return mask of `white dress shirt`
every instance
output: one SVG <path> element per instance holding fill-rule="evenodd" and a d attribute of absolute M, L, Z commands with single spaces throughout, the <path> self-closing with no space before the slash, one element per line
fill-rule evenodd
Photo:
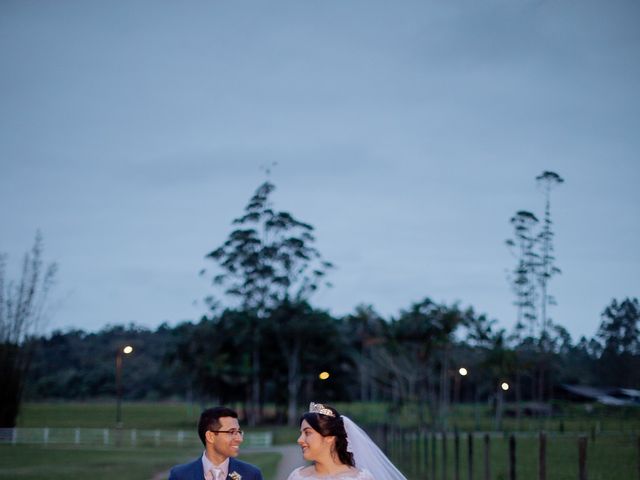
<path fill-rule="evenodd" d="M 229 458 L 226 458 L 220 465 L 216 465 L 211 462 L 206 455 L 206 450 L 202 456 L 202 460 L 204 475 L 205 480 L 225 480 L 228 475 L 229 462 Z M 221 471 L 221 474 L 219 478 L 217 478 L 213 475 L 216 469 Z"/>

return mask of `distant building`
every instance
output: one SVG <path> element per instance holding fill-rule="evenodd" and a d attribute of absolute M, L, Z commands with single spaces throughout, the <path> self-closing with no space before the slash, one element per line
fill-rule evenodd
<path fill-rule="evenodd" d="M 616 406 L 640 406 L 640 390 L 616 387 L 596 387 L 577 385 L 561 384 L 556 387 L 555 398 L 560 399 L 577 402 L 597 402 L 605 405 Z"/>

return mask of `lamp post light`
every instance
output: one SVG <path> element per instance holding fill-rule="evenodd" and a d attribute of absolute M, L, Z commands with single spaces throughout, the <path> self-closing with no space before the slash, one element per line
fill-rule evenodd
<path fill-rule="evenodd" d="M 117 350 L 115 362 L 116 368 L 116 394 L 117 398 L 116 415 L 116 425 L 118 428 L 122 428 L 121 415 L 121 407 L 122 387 L 122 383 L 121 379 L 122 375 L 122 367 L 123 355 L 130 355 L 133 351 L 133 347 L 127 344 L 126 346 Z"/>
<path fill-rule="evenodd" d="M 502 381 L 497 392 L 497 397 L 495 426 L 496 430 L 502 430 L 502 421 L 504 402 L 504 396 L 511 386 L 506 381 Z"/>
<path fill-rule="evenodd" d="M 460 403 L 460 399 L 461 379 L 467 376 L 469 372 L 466 367 L 461 367 L 457 370 L 458 375 L 454 375 L 454 403 Z"/>

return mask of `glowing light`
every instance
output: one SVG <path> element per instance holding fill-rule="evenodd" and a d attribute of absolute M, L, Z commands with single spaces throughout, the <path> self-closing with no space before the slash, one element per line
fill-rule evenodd
<path fill-rule="evenodd" d="M 129 345 L 128 345 L 123 348 L 123 353 L 128 354 L 132 353 L 133 351 L 133 347 Z"/>
<path fill-rule="evenodd" d="M 468 370 L 466 368 L 462 367 L 458 370 L 458 371 L 461 376 L 466 376 L 468 374 Z"/>
<path fill-rule="evenodd" d="M 319 378 L 322 380 L 325 380 L 329 378 L 330 374 L 328 372 L 324 371 L 319 374 Z"/>
<path fill-rule="evenodd" d="M 501 385 L 502 390 L 506 391 L 509 390 L 509 384 L 507 382 L 503 382 Z"/>

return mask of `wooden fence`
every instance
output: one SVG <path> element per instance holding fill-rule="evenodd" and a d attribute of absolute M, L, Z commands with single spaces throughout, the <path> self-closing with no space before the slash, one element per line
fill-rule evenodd
<path fill-rule="evenodd" d="M 580 480 L 591 478 L 611 480 L 640 478 L 640 435 L 612 435 L 597 437 L 602 445 L 612 442 L 612 454 L 601 454 L 591 462 L 598 462 L 599 471 L 606 471 L 589 477 L 588 466 L 588 452 L 595 447 L 597 438 L 586 435 L 550 435 L 544 432 L 536 434 L 491 432 L 479 433 L 440 432 L 394 429 L 387 426 L 381 426 L 369 430 L 380 446 L 411 480 L 494 480 L 498 479 L 519 480 L 550 480 L 558 478 L 570 478 Z M 615 445 L 624 445 L 626 450 L 633 449 L 632 455 L 619 456 Z M 563 472 L 558 472 L 558 446 L 561 442 L 563 446 L 561 464 Z M 624 468 L 632 474 L 615 474 L 619 462 L 626 462 Z M 555 461 L 550 463 L 548 454 L 551 449 Z M 526 453 L 527 465 L 518 454 Z M 603 457 L 611 466 L 602 465 Z M 532 454 L 536 465 L 531 464 Z"/>

